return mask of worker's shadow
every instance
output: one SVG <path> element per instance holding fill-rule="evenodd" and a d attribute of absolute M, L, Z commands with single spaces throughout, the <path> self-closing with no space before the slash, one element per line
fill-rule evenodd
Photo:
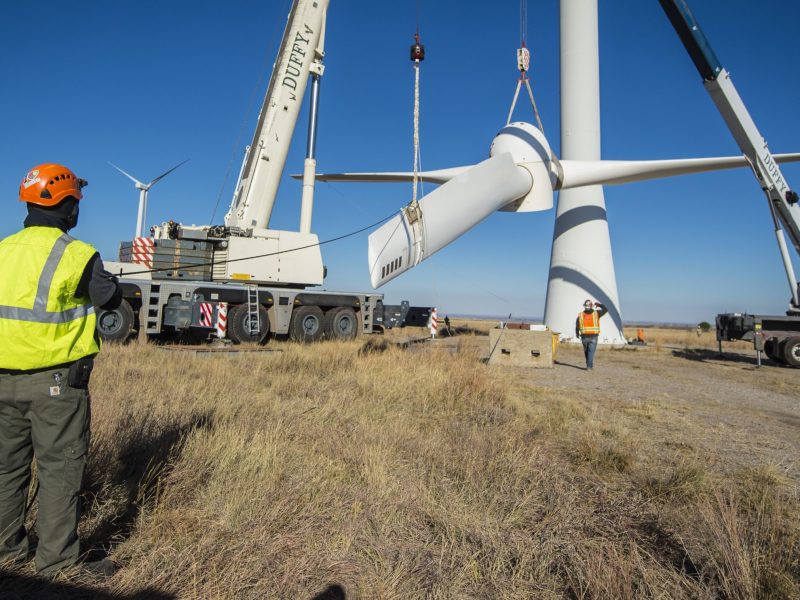
<path fill-rule="evenodd" d="M 577 365 L 556 360 L 553 361 L 554 365 L 568 367 L 575 369 L 584 371 L 587 370 L 585 366 Z"/>
<path fill-rule="evenodd" d="M 337 584 L 331 584 L 324 590 L 314 595 L 310 600 L 346 600 L 347 596 L 344 588 Z"/>
<path fill-rule="evenodd" d="M 116 592 L 104 591 L 91 586 L 73 582 L 52 582 L 39 577 L 6 570 L 0 568 L 0 598 L 11 600 L 38 600 L 52 598 L 63 600 L 175 600 L 177 595 L 150 588 L 144 588 L 138 591 L 127 594 Z M 331 584 L 311 598 L 311 600 L 346 600 L 347 596 L 344 588 L 337 584 Z"/>
<path fill-rule="evenodd" d="M 169 465 L 176 461 L 189 434 L 198 429 L 212 429 L 211 413 L 194 413 L 189 417 L 175 417 L 173 422 L 165 422 L 165 418 L 148 413 L 137 412 L 120 419 L 111 435 L 106 436 L 92 445 L 88 461 L 86 481 L 84 487 L 84 506 L 88 508 L 86 519 L 90 530 L 83 541 L 90 560 L 102 559 L 107 553 L 109 541 L 118 544 L 130 536 L 144 499 L 150 498 L 165 475 Z M 113 502 L 113 510 L 100 508 L 102 518 L 92 514 L 94 507 L 102 507 L 108 502 Z"/>
<path fill-rule="evenodd" d="M 103 591 L 90 586 L 72 582 L 52 582 L 36 576 L 22 574 L 0 569 L 0 598 L 12 600 L 37 600 L 55 598 L 62 600 L 174 600 L 178 596 L 150 588 L 146 588 L 130 594 Z"/>

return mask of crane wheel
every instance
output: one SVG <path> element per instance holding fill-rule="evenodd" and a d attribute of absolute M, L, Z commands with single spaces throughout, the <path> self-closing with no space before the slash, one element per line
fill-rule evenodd
<path fill-rule="evenodd" d="M 324 330 L 327 338 L 333 340 L 348 340 L 356 338 L 360 331 L 359 322 L 355 310 L 349 307 L 337 307 L 331 309 L 325 313 L 324 322 Z"/>
<path fill-rule="evenodd" d="M 314 306 L 298 306 L 292 313 L 289 331 L 290 340 L 307 343 L 321 340 L 324 332 L 324 317 L 321 308 Z"/>
<path fill-rule="evenodd" d="M 768 358 L 776 362 L 780 363 L 784 362 L 782 357 L 779 352 L 779 347 L 778 340 L 774 338 L 770 338 L 764 342 L 764 352 Z"/>
<path fill-rule="evenodd" d="M 119 307 L 112 310 L 99 310 L 97 315 L 96 324 L 97 331 L 103 341 L 121 343 L 126 341 L 132 333 L 135 319 L 133 310 L 130 304 L 127 300 L 123 299 Z"/>
<path fill-rule="evenodd" d="M 259 322 L 260 326 L 257 334 L 252 334 L 250 328 L 250 315 L 247 304 L 239 304 L 228 311 L 228 327 L 227 331 L 229 339 L 235 344 L 239 344 L 245 342 L 263 343 L 270 329 L 270 324 L 267 311 L 263 305 L 259 305 L 258 312 Z"/>
<path fill-rule="evenodd" d="M 800 337 L 794 337 L 786 340 L 781 344 L 783 357 L 786 364 L 793 367 L 800 367 Z"/>

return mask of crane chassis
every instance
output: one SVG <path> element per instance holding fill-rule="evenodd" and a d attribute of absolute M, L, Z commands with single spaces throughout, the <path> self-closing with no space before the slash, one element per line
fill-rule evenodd
<path fill-rule="evenodd" d="M 323 71 L 325 28 L 329 0 L 293 0 L 276 60 L 251 144 L 246 148 L 241 169 L 224 225 L 189 226 L 171 222 L 151 228 L 151 236 L 120 244 L 119 262 L 107 263 L 108 269 L 120 277 L 124 299 L 120 309 L 98 313 L 98 331 L 105 340 L 125 340 L 135 332 L 152 337 L 227 337 L 234 342 L 263 342 L 269 335 L 285 336 L 298 341 L 315 341 L 323 338 L 344 339 L 404 324 L 406 318 L 416 315 L 417 322 L 425 318 L 426 309 L 410 308 L 407 302 L 385 307 L 381 293 L 319 291 L 327 273 L 322 261 L 319 240 L 311 230 L 316 161 L 316 135 L 320 83 Z M 299 113 L 309 80 L 311 84 L 308 136 L 298 231 L 270 230 L 269 223 Z"/>

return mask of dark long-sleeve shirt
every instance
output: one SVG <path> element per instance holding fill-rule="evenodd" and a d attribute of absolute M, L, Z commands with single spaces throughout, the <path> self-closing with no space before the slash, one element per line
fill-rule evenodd
<path fill-rule="evenodd" d="M 105 269 L 100 255 L 96 253 L 90 260 L 85 268 L 76 290 L 75 297 L 82 297 L 88 296 L 95 307 L 110 310 L 116 309 L 120 305 L 122 298 L 122 291 L 114 276 Z"/>

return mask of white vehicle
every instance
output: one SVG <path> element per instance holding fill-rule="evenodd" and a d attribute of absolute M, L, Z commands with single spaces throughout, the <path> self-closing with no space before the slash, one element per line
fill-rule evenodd
<path fill-rule="evenodd" d="M 222 226 L 185 226 L 172 222 L 151 229 L 152 236 L 121 243 L 119 261 L 106 263 L 109 271 L 119 275 L 124 297 L 121 308 L 98 314 L 98 330 L 105 340 L 125 340 L 135 331 L 150 335 L 192 332 L 207 335 L 219 328 L 234 342 L 265 340 L 269 334 L 286 335 L 298 341 L 314 341 L 323 338 L 345 339 L 400 323 L 408 311 L 408 303 L 395 307 L 384 307 L 382 294 L 307 290 L 323 283 L 325 272 L 317 236 L 311 232 L 315 170 L 316 125 L 320 78 L 323 74 L 325 23 L 329 0 L 294 0 L 252 142 L 248 147 L 229 210 Z M 270 217 L 309 77 L 312 81 L 307 157 L 305 162 L 299 231 L 269 230 Z"/>

